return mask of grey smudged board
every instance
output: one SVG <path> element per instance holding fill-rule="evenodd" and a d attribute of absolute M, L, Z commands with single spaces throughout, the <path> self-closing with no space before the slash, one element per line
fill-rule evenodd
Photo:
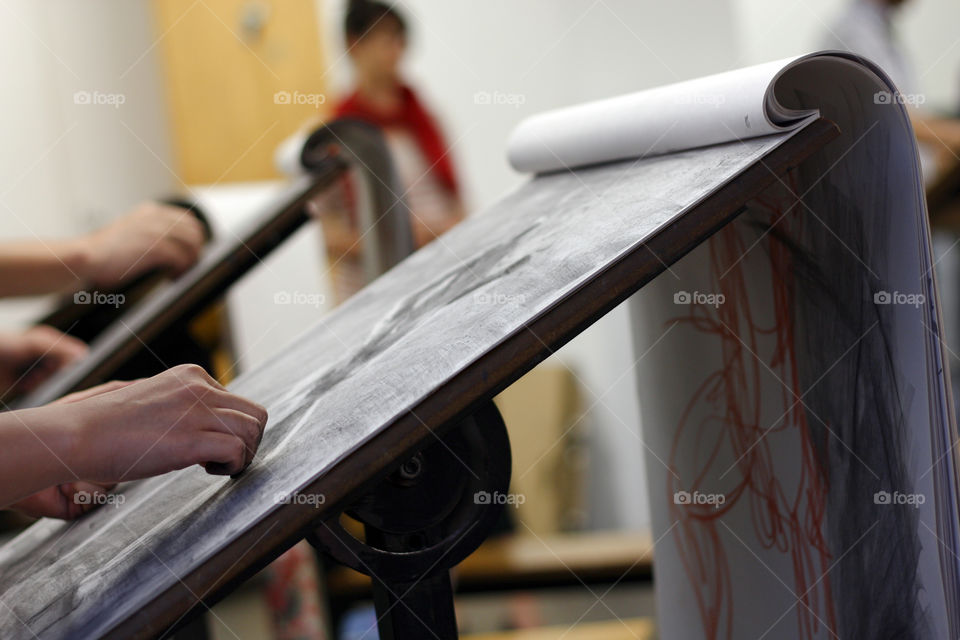
<path fill-rule="evenodd" d="M 0 550 L 0 627 L 4 638 L 155 637 L 204 601 L 211 602 L 287 548 L 419 444 L 504 388 L 730 220 L 748 199 L 837 135 L 833 124 L 817 119 L 791 133 L 642 160 L 538 177 L 401 263 L 292 343 L 267 364 L 236 379 L 230 389 L 265 404 L 271 419 L 255 463 L 238 479 L 208 476 L 197 467 L 125 486 L 122 506 L 107 506 L 74 523 L 41 521 Z M 324 505 L 281 504 L 277 498 L 298 491 L 325 496 Z"/>

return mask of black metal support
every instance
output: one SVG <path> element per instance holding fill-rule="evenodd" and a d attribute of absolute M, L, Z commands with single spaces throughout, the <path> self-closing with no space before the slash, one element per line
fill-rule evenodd
<path fill-rule="evenodd" d="M 346 161 L 355 181 L 353 194 L 363 248 L 362 257 L 365 276 L 368 282 L 374 280 L 415 251 L 410 211 L 402 195 L 407 192 L 396 171 L 391 153 L 382 132 L 378 127 L 357 119 L 342 118 L 328 123 L 311 134 L 304 144 L 300 158 L 302 166 L 311 171 L 328 163 L 334 158 Z"/>
<path fill-rule="evenodd" d="M 504 422 L 492 401 L 442 435 L 432 439 L 377 486 L 343 513 L 364 524 L 364 541 L 358 540 L 344 529 L 340 514 L 321 524 L 308 538 L 314 546 L 345 565 L 372 577 L 374 601 L 381 640 L 408 640 L 428 638 L 453 639 L 458 637 L 449 570 L 479 546 L 497 523 L 509 485 L 511 464 L 509 442 Z"/>
<path fill-rule="evenodd" d="M 172 636 L 172 640 L 213 640 L 213 635 L 210 630 L 207 615 L 198 615 L 183 626 Z"/>

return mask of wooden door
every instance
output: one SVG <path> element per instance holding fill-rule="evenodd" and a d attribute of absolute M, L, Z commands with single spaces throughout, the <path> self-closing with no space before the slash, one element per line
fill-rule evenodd
<path fill-rule="evenodd" d="M 188 185 L 266 179 L 277 176 L 272 160 L 276 145 L 309 119 L 324 115 L 328 107 L 323 76 L 325 67 L 319 37 L 320 25 L 315 0 L 153 0 L 157 42 L 166 85 L 178 174 Z"/>

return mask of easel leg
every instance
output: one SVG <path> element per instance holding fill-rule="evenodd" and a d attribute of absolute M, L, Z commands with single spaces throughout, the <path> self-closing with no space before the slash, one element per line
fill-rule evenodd
<path fill-rule="evenodd" d="M 176 632 L 173 640 L 212 640 L 212 635 L 208 626 L 208 617 L 205 612 L 198 615 Z"/>
<path fill-rule="evenodd" d="M 362 542 L 345 531 L 338 514 L 323 523 L 307 538 L 318 548 L 336 560 L 371 577 L 381 640 L 455 640 L 458 635 L 449 570 L 480 545 L 496 524 L 504 505 L 497 497 L 508 491 L 510 474 L 510 450 L 506 428 L 495 406 L 490 402 L 403 462 L 394 472 L 344 512 L 364 524 L 365 538 Z"/>
<path fill-rule="evenodd" d="M 414 583 L 395 582 L 386 584 L 375 578 L 373 582 L 374 605 L 378 614 L 378 627 L 380 640 L 397 640 L 414 637 L 444 640 L 455 640 L 458 636 L 452 585 L 448 571 L 427 577 Z"/>

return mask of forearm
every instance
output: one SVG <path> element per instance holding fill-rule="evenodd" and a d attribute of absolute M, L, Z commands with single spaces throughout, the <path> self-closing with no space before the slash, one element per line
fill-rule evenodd
<path fill-rule="evenodd" d="M 91 257 L 85 249 L 82 240 L 72 239 L 68 240 L 33 241 L 13 242 L 0 244 L 0 297 L 37 295 L 81 289 L 88 281 Z"/>
<path fill-rule="evenodd" d="M 86 468 L 84 460 L 80 459 L 75 417 L 58 405 L 40 408 L 0 413 L 0 509 L 45 488 L 81 479 Z"/>

